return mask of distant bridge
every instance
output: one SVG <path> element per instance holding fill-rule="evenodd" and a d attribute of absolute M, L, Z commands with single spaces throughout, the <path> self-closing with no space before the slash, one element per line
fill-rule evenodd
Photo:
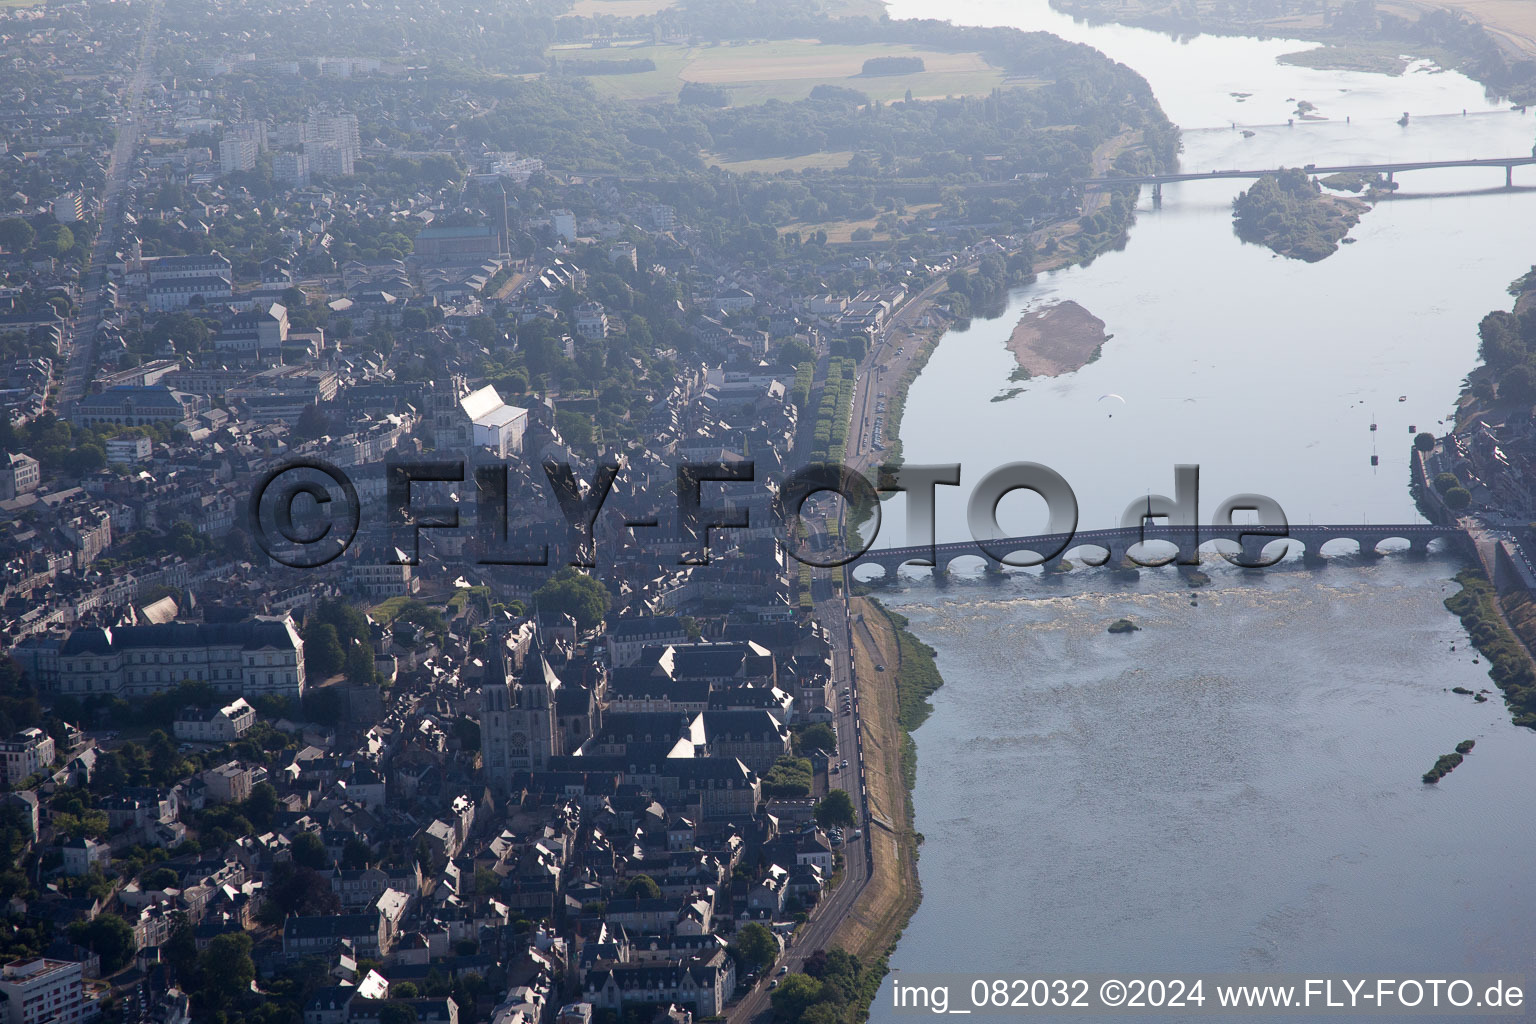
<path fill-rule="evenodd" d="M 1182 527 L 1149 524 L 1144 528 L 1136 527 L 1006 538 L 986 542 L 985 546 L 973 540 L 918 546 L 872 549 L 849 562 L 849 571 L 865 565 L 880 565 L 887 580 L 894 580 L 902 564 L 914 563 L 944 571 L 957 559 L 977 556 L 985 561 L 988 569 L 996 569 L 1000 558 L 1017 559 L 1027 553 L 1048 571 L 1061 568 L 1068 557 L 1087 547 L 1106 552 L 1102 557 L 1076 557 L 1073 561 L 1094 566 L 1123 567 L 1132 546 L 1156 540 L 1177 546 L 1180 557 L 1193 557 L 1213 541 L 1230 541 L 1242 550 L 1231 555 L 1240 566 L 1257 567 L 1265 563 L 1264 547 L 1281 540 L 1302 544 L 1306 564 L 1317 565 L 1323 563 L 1322 547 L 1332 540 L 1353 540 L 1362 554 L 1374 554 L 1385 540 L 1407 540 L 1410 553 L 1426 554 L 1431 542 L 1439 539 L 1472 552 L 1470 537 L 1460 528 L 1419 523 L 1387 525 L 1292 525 L 1281 535 L 1263 533 L 1264 528 L 1251 525 Z M 1145 562 L 1163 557 L 1143 552 Z"/>
<path fill-rule="evenodd" d="M 1513 187 L 1513 169 L 1518 166 L 1536 165 L 1536 155 L 1526 156 L 1464 159 L 1322 166 L 1309 164 L 1301 169 L 1312 175 L 1327 175 L 1337 173 L 1384 173 L 1390 183 L 1398 172 L 1454 168 L 1504 168 L 1506 187 Z M 1117 177 L 1097 177 L 1080 180 L 1080 184 L 1087 189 L 1102 189 L 1128 185 L 1152 185 L 1158 189 L 1164 184 L 1225 178 L 1255 179 L 1279 173 L 1286 168 L 1257 170 L 1239 170 L 1235 169 Z"/>

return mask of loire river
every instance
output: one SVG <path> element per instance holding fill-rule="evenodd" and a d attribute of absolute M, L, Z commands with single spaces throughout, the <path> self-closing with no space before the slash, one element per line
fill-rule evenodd
<path fill-rule="evenodd" d="M 1447 689 L 1493 687 L 1441 602 L 1459 565 L 1450 555 L 1415 561 L 1398 556 L 1374 563 L 1348 557 L 1317 573 L 1291 566 L 1256 575 L 1216 566 L 1196 605 L 1173 570 L 1147 571 L 1131 584 L 1095 569 L 1047 582 L 1025 573 L 935 587 L 920 577 L 887 597 L 937 649 L 946 684 L 918 738 L 916 810 L 924 900 L 891 960 L 894 969 L 1036 975 L 1076 971 L 1373 971 L 1405 976 L 1476 970 L 1536 974 L 1536 891 L 1526 882 L 1536 794 L 1536 733 L 1513 729 L 1498 697 L 1480 705 Z M 1353 231 L 1358 241 L 1317 265 L 1283 260 L 1232 235 L 1229 202 L 1246 182 L 1212 181 L 1165 187 L 1161 210 L 1146 192 L 1126 249 L 1021 290 L 1004 316 L 946 336 L 911 393 L 901 434 L 909 463 L 963 463 L 962 488 L 938 488 L 940 537 L 963 537 L 965 495 L 986 470 L 1026 458 L 1058 469 L 1078 493 L 1083 528 L 1115 525 L 1125 505 L 1149 491 L 1171 493 L 1174 463 L 1200 463 L 1202 521 L 1227 494 L 1256 491 L 1278 499 L 1293 522 L 1418 522 L 1406 485 L 1410 427 L 1440 432 L 1477 351 L 1477 320 L 1510 302 L 1505 286 L 1535 262 L 1536 193 L 1474 194 L 1380 203 Z M 1402 78 L 1281 66 L 1275 58 L 1313 43 L 1206 37 L 1183 43 L 1144 30 L 1077 25 L 1039 0 L 894 0 L 891 15 L 1047 30 L 1094 46 L 1142 73 L 1183 133 L 1185 170 L 1530 154 L 1536 125 L 1464 77 L 1420 64 Z M 1063 378 L 1011 384 L 1006 338 L 1025 309 L 1071 298 L 1104 320 L 1113 336 L 1096 362 Z M 1402 193 L 1434 194 L 1502 186 L 1501 169 L 1400 174 Z M 1437 756 L 1470 737 L 1476 752 L 1437 788 L 1418 781 Z M 1002 519 L 1012 533 L 1037 532 L 1042 510 L 1009 498 Z M 903 542 L 899 503 L 890 503 L 880 545 Z M 1132 636 L 1107 636 L 1105 625 L 1124 615 L 1146 627 Z M 1285 124 L 1303 99 L 1329 120 Z M 872 1018 L 891 1022 L 889 978 Z M 1522 169 L 1515 182 L 1536 185 L 1536 169 Z"/>

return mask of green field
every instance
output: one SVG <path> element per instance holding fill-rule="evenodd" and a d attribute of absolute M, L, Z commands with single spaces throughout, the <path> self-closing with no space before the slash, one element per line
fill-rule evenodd
<path fill-rule="evenodd" d="M 783 40 L 709 46 L 655 45 L 617 46 L 589 49 L 562 47 L 550 55 L 574 61 L 651 59 L 657 70 L 638 74 L 589 76 L 594 88 L 607 95 L 634 100 L 675 99 L 684 81 L 715 84 L 728 90 L 734 103 L 743 104 L 775 99 L 790 101 L 804 98 L 820 83 L 855 89 L 881 101 L 899 100 L 910 89 L 916 99 L 984 94 L 1005 82 L 1005 72 L 991 65 L 978 53 L 952 53 L 908 45 L 863 44 L 859 45 L 823 44 L 816 40 Z M 865 77 L 861 74 L 864 61 L 875 56 L 921 56 L 926 70 L 915 74 Z"/>

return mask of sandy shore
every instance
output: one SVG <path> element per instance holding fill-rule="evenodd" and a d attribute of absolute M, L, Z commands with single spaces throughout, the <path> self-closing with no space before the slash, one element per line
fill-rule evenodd
<path fill-rule="evenodd" d="M 1028 310 L 1013 331 L 1007 345 L 1021 368 L 1032 377 L 1054 377 L 1077 370 L 1096 358 L 1103 344 L 1110 336 L 1105 333 L 1105 323 L 1071 300 L 1049 304 Z"/>

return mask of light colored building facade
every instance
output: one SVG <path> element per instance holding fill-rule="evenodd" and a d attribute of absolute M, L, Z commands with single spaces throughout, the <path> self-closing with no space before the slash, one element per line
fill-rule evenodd
<path fill-rule="evenodd" d="M 6 1024 L 80 1024 L 85 1018 L 82 964 L 75 962 L 36 958 L 9 962 L 0 972 L 0 993 L 3 997 L 3 1011 Z"/>
<path fill-rule="evenodd" d="M 302 641 L 291 618 L 259 616 L 246 622 L 222 624 L 167 623 L 160 625 L 76 629 L 60 648 L 53 677 L 36 679 L 39 684 L 62 694 L 109 693 L 127 698 L 148 696 L 173 688 L 186 679 L 209 683 L 221 694 L 250 697 L 265 695 L 302 697 L 305 684 Z"/>
<path fill-rule="evenodd" d="M 242 698 L 238 698 L 233 702 L 221 708 L 184 708 L 172 725 L 175 739 L 190 742 L 224 743 L 233 741 L 243 736 L 255 725 L 257 715 L 254 708 Z"/>
<path fill-rule="evenodd" d="M 56 754 L 55 740 L 40 728 L 33 727 L 22 730 L 7 740 L 0 742 L 0 755 L 3 759 L 5 780 L 12 788 L 29 777 L 51 766 Z"/>

